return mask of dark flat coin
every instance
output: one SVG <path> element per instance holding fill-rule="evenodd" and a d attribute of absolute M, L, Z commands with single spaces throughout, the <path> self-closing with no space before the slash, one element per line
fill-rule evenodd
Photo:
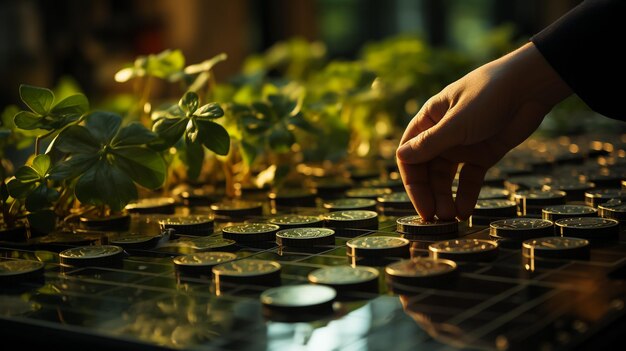
<path fill-rule="evenodd" d="M 261 202 L 249 201 L 243 201 L 235 200 L 233 201 L 226 201 L 215 203 L 210 206 L 211 209 L 216 215 L 221 216 L 237 217 L 248 216 L 259 216 L 263 214 L 263 205 Z"/>
<path fill-rule="evenodd" d="M 207 266 L 211 267 L 219 264 L 228 262 L 236 259 L 237 258 L 236 254 L 227 252 L 221 252 L 216 251 L 212 252 L 203 252 L 179 256 L 174 258 L 173 261 L 176 265 L 187 266 Z"/>
<path fill-rule="evenodd" d="M 619 199 L 612 199 L 602 204 L 598 205 L 598 214 L 600 217 L 619 220 L 626 220 L 626 202 Z"/>
<path fill-rule="evenodd" d="M 332 314 L 333 310 L 332 305 L 337 296 L 336 290 L 329 286 L 309 284 L 283 286 L 269 289 L 263 292 L 259 298 L 264 308 L 264 314 L 271 319 L 284 319 L 291 320 L 304 319 L 306 315 L 312 315 L 319 316 Z"/>
<path fill-rule="evenodd" d="M 235 260 L 238 256 L 234 253 L 213 251 L 215 252 L 202 252 L 180 256 L 174 258 L 173 262 L 180 273 L 187 274 L 200 274 L 211 275 L 211 268 L 214 266 Z"/>
<path fill-rule="evenodd" d="M 159 197 L 157 198 L 146 198 L 138 200 L 139 201 L 129 203 L 125 208 L 128 212 L 134 213 L 147 214 L 173 214 L 175 211 L 175 199 L 171 197 Z"/>
<path fill-rule="evenodd" d="M 454 279 L 457 266 L 455 262 L 443 259 L 436 259 L 422 257 L 404 260 L 390 264 L 385 267 L 385 272 L 387 280 L 390 285 L 392 290 L 402 292 L 408 287 L 419 287 L 434 288 L 449 285 Z"/>
<path fill-rule="evenodd" d="M 311 283 L 318 284 L 328 285 L 336 288 L 344 286 L 360 284 L 376 281 L 379 276 L 379 271 L 375 268 L 364 266 L 357 266 L 343 265 L 341 266 L 332 266 L 318 269 L 308 274 L 308 279 Z"/>
<path fill-rule="evenodd" d="M 406 192 L 393 192 L 395 193 L 387 194 L 378 197 L 377 200 L 378 202 L 386 204 L 395 204 L 393 205 L 402 204 L 411 204 L 411 200 Z"/>
<path fill-rule="evenodd" d="M 316 205 L 316 193 L 314 190 L 306 189 L 281 189 L 281 190 L 268 193 L 269 198 L 275 206 L 291 206 L 308 207 L 312 207 Z"/>
<path fill-rule="evenodd" d="M 577 217 L 593 217 L 597 216 L 598 212 L 595 208 L 589 206 L 579 205 L 558 205 L 547 207 L 542 209 L 542 218 L 547 220 L 554 221 L 564 218 Z"/>
<path fill-rule="evenodd" d="M 545 185 L 542 189 L 547 190 L 556 190 L 565 191 L 566 195 L 567 201 L 583 201 L 585 198 L 585 192 L 590 190 L 596 187 L 595 183 L 581 181 L 577 178 L 572 179 L 562 179 L 556 180 L 549 184 Z"/>
<path fill-rule="evenodd" d="M 503 188 L 489 187 L 482 187 L 480 191 L 478 199 L 481 200 L 504 199 L 508 199 L 510 192 L 507 190 Z"/>
<path fill-rule="evenodd" d="M 346 197 L 351 198 L 361 198 L 376 199 L 380 196 L 387 194 L 391 194 L 392 190 L 388 188 L 353 188 L 355 189 L 350 189 L 345 192 Z"/>
<path fill-rule="evenodd" d="M 343 199 L 331 200 L 323 203 L 323 207 L 331 211 L 354 210 L 368 210 L 373 211 L 376 207 L 376 201 L 371 199 L 359 198 L 347 198 Z"/>
<path fill-rule="evenodd" d="M 498 199 L 490 199 L 486 200 L 478 200 L 474 208 L 472 215 L 487 217 L 513 217 L 516 215 L 517 207 L 516 203 L 512 201 L 508 200 Z"/>
<path fill-rule="evenodd" d="M 497 256 L 498 250 L 498 244 L 494 241 L 478 239 L 454 239 L 456 240 L 441 241 L 429 245 L 429 251 L 432 258 L 437 259 L 449 259 L 456 262 L 461 261 L 491 261 Z"/>
<path fill-rule="evenodd" d="M 361 187 L 366 188 L 380 188 L 399 189 L 403 189 L 404 185 L 400 179 L 373 179 L 369 180 L 366 180 L 361 183 Z"/>
<path fill-rule="evenodd" d="M 565 204 L 566 200 L 566 193 L 558 190 L 522 190 L 524 191 L 519 191 L 514 195 L 514 199 L 518 206 L 518 211 L 522 216 L 534 214 L 541 214 L 542 208 L 547 206 Z"/>
<path fill-rule="evenodd" d="M 315 228 L 312 227 L 308 228 L 296 228 L 281 230 L 276 233 L 276 241 L 278 245 L 294 247 L 312 247 L 318 245 L 333 245 L 335 241 L 335 231 L 329 228 Z"/>
<path fill-rule="evenodd" d="M 22 282 L 43 279 L 44 269 L 45 266 L 43 262 L 28 260 L 7 260 L 5 261 L 0 261 L 0 287 L 5 288 L 13 287 L 13 284 L 17 284 Z"/>
<path fill-rule="evenodd" d="M 109 241 L 110 244 L 121 247 L 125 249 L 146 249 L 155 247 L 161 238 L 161 236 L 153 236 L 137 234 L 124 234 L 114 237 L 112 237 Z"/>
<path fill-rule="evenodd" d="M 316 216 L 301 215 L 295 214 L 289 214 L 287 215 L 277 216 L 271 219 L 270 218 L 270 223 L 277 225 L 282 229 L 294 228 L 305 227 L 320 227 L 323 223 L 322 219 Z"/>
<path fill-rule="evenodd" d="M 201 237 L 197 239 L 192 240 L 192 248 L 199 251 L 222 250 L 232 250 L 236 248 L 236 243 L 234 240 L 226 239 L 218 237 L 208 236 L 210 237 Z"/>
<path fill-rule="evenodd" d="M 173 229 L 175 235 L 207 236 L 213 233 L 214 227 L 214 219 L 210 216 L 186 216 L 184 217 L 176 217 L 166 218 L 159 220 L 159 224 L 162 230 Z"/>
<path fill-rule="evenodd" d="M 61 265 L 66 265 L 78 267 L 93 266 L 108 266 L 119 265 L 122 263 L 124 252 L 121 247 L 113 245 L 103 245 L 99 246 L 83 246 L 64 250 L 59 255 Z"/>
<path fill-rule="evenodd" d="M 131 220 L 131 216 L 127 214 L 121 214 L 119 215 L 113 215 L 104 217 L 100 217 L 95 215 L 84 215 L 79 218 L 82 227 L 97 230 L 120 230 L 127 229 L 130 225 Z"/>
<path fill-rule="evenodd" d="M 589 257 L 589 241 L 581 238 L 567 237 L 546 237 L 542 238 L 531 239 L 523 242 L 522 247 L 522 252 L 525 257 L 533 258 L 536 257 L 570 259 L 584 259 Z"/>
<path fill-rule="evenodd" d="M 404 238 L 387 236 L 370 236 L 366 237 L 356 238 L 347 242 L 347 255 L 355 257 L 375 258 L 388 257 L 408 257 L 410 254 L 409 245 L 410 247 L 410 241 Z"/>
<path fill-rule="evenodd" d="M 554 223 L 558 229 L 561 236 L 576 237 L 590 240 L 591 241 L 598 241 L 617 240 L 619 236 L 619 223 L 617 220 L 597 217 L 576 217 L 574 218 L 567 218 L 558 220 Z"/>
<path fill-rule="evenodd" d="M 280 284 L 280 278 L 281 266 L 278 262 L 258 259 L 245 259 L 232 261 L 214 266 L 212 270 L 218 290 L 224 289 L 223 283 L 232 284 L 244 284 L 253 285 L 274 286 Z"/>
<path fill-rule="evenodd" d="M 379 169 L 358 168 L 350 170 L 350 178 L 356 181 L 363 181 L 363 180 L 379 178 L 380 176 L 380 171 Z"/>
<path fill-rule="evenodd" d="M 352 182 L 346 179 L 341 178 L 337 179 L 334 179 L 320 179 L 314 183 L 314 187 L 316 190 L 319 197 L 324 198 L 340 198 L 344 196 L 345 191 L 351 188 Z"/>
<path fill-rule="evenodd" d="M 328 213 L 324 217 L 325 226 L 334 229 L 338 236 L 354 236 L 364 234 L 365 231 L 378 229 L 378 215 L 375 211 L 357 210 L 348 210 L 344 211 L 337 211 Z"/>
<path fill-rule="evenodd" d="M 532 218 L 512 218 L 495 221 L 490 224 L 490 235 L 501 238 L 520 240 L 524 240 L 532 238 L 541 237 L 552 235 L 554 231 L 553 222 L 547 220 Z"/>
<path fill-rule="evenodd" d="M 626 192 L 618 189 L 593 189 L 585 192 L 585 203 L 590 206 L 595 207 L 612 199 L 626 200 Z"/>
<path fill-rule="evenodd" d="M 402 217 L 397 219 L 397 231 L 404 234 L 421 235 L 434 235 L 454 233 L 458 231 L 458 221 L 441 221 L 437 220 L 433 221 L 425 221 L 418 215 L 413 215 L 411 216 Z"/>
<path fill-rule="evenodd" d="M 385 213 L 390 210 L 414 210 L 414 207 L 407 193 L 403 191 L 401 192 L 396 192 L 380 196 L 377 199 L 377 201 L 381 206 Z"/>
<path fill-rule="evenodd" d="M 270 241 L 275 240 L 275 234 L 280 229 L 279 225 L 266 223 L 244 223 L 246 224 L 241 224 L 224 227 L 222 233 L 224 238 L 234 240 L 238 242 L 247 242 Z"/>

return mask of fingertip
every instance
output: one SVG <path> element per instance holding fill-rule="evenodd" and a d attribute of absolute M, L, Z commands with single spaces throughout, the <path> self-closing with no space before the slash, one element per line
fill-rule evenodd
<path fill-rule="evenodd" d="M 397 161 L 401 162 L 406 163 L 411 159 L 411 155 L 413 151 L 413 150 L 409 142 L 407 142 L 400 146 L 396 151 L 396 157 Z"/>
<path fill-rule="evenodd" d="M 472 206 L 458 206 L 457 209 L 457 214 L 456 218 L 460 221 L 464 221 L 469 219 L 473 212 L 473 209 L 475 205 L 470 205 Z"/>

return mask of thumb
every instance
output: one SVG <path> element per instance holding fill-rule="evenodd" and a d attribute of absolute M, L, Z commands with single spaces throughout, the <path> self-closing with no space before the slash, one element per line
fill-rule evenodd
<path fill-rule="evenodd" d="M 403 163 L 412 164 L 427 162 L 441 154 L 446 150 L 458 145 L 461 138 L 459 134 L 453 126 L 443 120 L 429 129 L 424 130 L 416 136 L 410 139 L 400 146 L 396 153 L 397 160 Z"/>

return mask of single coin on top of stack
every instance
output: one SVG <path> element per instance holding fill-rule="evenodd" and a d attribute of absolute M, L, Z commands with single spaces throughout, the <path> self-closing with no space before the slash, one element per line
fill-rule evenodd
<path fill-rule="evenodd" d="M 619 239 L 619 223 L 617 220 L 597 217 L 576 217 L 572 218 L 566 218 L 555 221 L 555 225 L 559 234 L 564 237 L 574 237 L 586 239 L 592 242 L 612 241 Z"/>
<path fill-rule="evenodd" d="M 446 235 L 458 233 L 458 221 L 445 221 L 439 220 L 427 221 L 418 215 L 412 215 L 399 218 L 396 220 L 397 228 L 397 232 L 407 235 L 422 236 L 433 236 Z"/>
<path fill-rule="evenodd" d="M 375 258 L 397 257 L 404 258 L 410 256 L 410 241 L 404 238 L 388 236 L 366 236 L 368 237 L 363 237 L 352 239 L 347 242 L 347 255 L 351 257 Z"/>
<path fill-rule="evenodd" d="M 281 230 L 276 233 L 276 243 L 281 246 L 307 248 L 325 245 L 334 245 L 335 241 L 335 231 L 329 228 L 321 228 L 307 227 L 305 228 L 294 228 Z"/>
<path fill-rule="evenodd" d="M 579 217 L 596 217 L 599 211 L 592 207 L 583 205 L 571 205 L 567 204 L 565 205 L 560 205 L 547 207 L 542 209 L 542 218 L 547 220 L 554 221 L 564 218 Z"/>
<path fill-rule="evenodd" d="M 267 223 L 244 223 L 224 227 L 222 230 L 222 236 L 226 239 L 234 240 L 241 243 L 250 242 L 274 241 L 276 232 L 280 229 L 279 225 Z"/>

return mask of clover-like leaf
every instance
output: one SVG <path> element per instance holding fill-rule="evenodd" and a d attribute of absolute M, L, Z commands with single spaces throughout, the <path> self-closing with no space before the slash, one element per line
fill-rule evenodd
<path fill-rule="evenodd" d="M 82 175 L 81 175 L 76 184 L 75 192 L 77 199 L 83 203 L 99 206 L 106 205 L 114 211 L 120 211 L 131 201 L 136 200 L 138 196 L 137 190 L 131 178 L 124 173 L 121 169 L 103 159 L 97 162 Z"/>
<path fill-rule="evenodd" d="M 17 170 L 14 178 L 10 180 L 7 186 L 9 192 L 14 198 L 24 200 L 26 209 L 31 212 L 51 207 L 52 202 L 56 201 L 59 195 L 57 190 L 48 186 L 49 173 L 51 166 L 51 159 L 49 155 L 45 154 L 37 155 L 33 160 L 32 165 L 24 165 Z"/>
<path fill-rule="evenodd" d="M 224 127 L 209 120 L 198 119 L 196 120 L 198 131 L 198 138 L 205 147 L 219 155 L 227 155 L 230 148 L 230 138 L 228 133 Z"/>
<path fill-rule="evenodd" d="M 292 133 L 283 126 L 278 125 L 273 128 L 270 133 L 268 138 L 269 146 L 274 150 L 278 152 L 287 152 L 295 142 L 295 138 Z"/>
<path fill-rule="evenodd" d="M 76 94 L 68 97 L 58 102 L 53 106 L 54 96 L 53 92 L 49 89 L 25 85 L 20 85 L 20 96 L 25 105 L 29 107 L 30 111 L 21 111 L 15 114 L 14 118 L 14 122 L 17 127 L 24 130 L 44 129 L 49 131 L 58 130 L 78 120 L 84 114 L 89 110 L 89 104 L 87 98 L 81 94 Z"/>
<path fill-rule="evenodd" d="M 187 176 L 191 179 L 197 179 L 200 175 L 202 167 L 204 160 L 204 149 L 201 143 L 189 143 L 185 146 L 183 159 L 186 166 L 186 170 Z"/>
<path fill-rule="evenodd" d="M 146 73 L 159 78 L 173 80 L 172 78 L 178 76 L 183 71 L 185 64 L 185 58 L 181 50 L 170 50 L 168 49 L 156 55 L 149 55 L 147 60 Z"/>
<path fill-rule="evenodd" d="M 197 74 L 203 72 L 209 71 L 218 63 L 226 60 L 228 56 L 224 53 L 221 53 L 210 59 L 204 61 L 198 64 L 190 65 L 184 69 L 184 73 L 189 74 Z"/>
<path fill-rule="evenodd" d="M 52 91 L 48 89 L 24 84 L 21 84 L 19 90 L 21 99 L 32 111 L 40 115 L 44 115 L 48 113 L 51 107 L 54 100 L 54 95 Z"/>
<path fill-rule="evenodd" d="M 8 192 L 13 198 L 20 199 L 25 199 L 38 185 L 34 182 L 23 182 L 16 178 L 12 178 L 7 184 L 7 188 Z"/>
<path fill-rule="evenodd" d="M 160 137 L 149 145 L 156 150 L 164 150 L 174 145 L 179 141 L 185 130 L 189 121 L 185 118 L 170 118 L 164 117 L 157 120 L 153 126 L 153 130 Z"/>
<path fill-rule="evenodd" d="M 224 115 L 222 108 L 216 103 L 210 103 L 199 107 L 199 96 L 193 92 L 187 92 L 180 100 L 176 108 L 170 107 L 160 113 L 153 126 L 153 130 L 160 138 L 151 143 L 152 148 L 162 150 L 176 145 L 183 137 L 187 150 L 186 160 L 203 160 L 205 155 L 199 155 L 202 148 L 198 145 L 203 145 L 208 149 L 219 155 L 227 155 L 230 148 L 230 136 L 224 127 L 214 122 L 213 120 Z M 194 167 L 187 173 L 191 175 L 199 174 L 199 170 Z"/>
<path fill-rule="evenodd" d="M 40 177 L 45 177 L 47 174 L 51 166 L 51 160 L 49 155 L 45 154 L 41 154 L 36 156 L 33 160 L 32 165 L 32 169 L 33 169 L 37 172 Z"/>
<path fill-rule="evenodd" d="M 146 56 L 138 56 L 132 64 L 128 64 L 116 73 L 114 78 L 118 82 L 125 82 L 137 77 L 151 76 L 172 81 L 180 79 L 183 75 L 183 71 L 185 63 L 185 58 L 183 54 L 180 50 L 171 50 L 167 49 L 157 54 L 153 54 Z"/>
<path fill-rule="evenodd" d="M 194 114 L 196 111 L 199 105 L 199 99 L 198 95 L 194 92 L 186 92 L 180 100 L 178 104 L 181 109 L 186 113 L 190 115 Z"/>
<path fill-rule="evenodd" d="M 199 108 L 195 114 L 196 116 L 210 118 L 218 118 L 223 116 L 224 112 L 222 108 L 216 103 L 209 103 Z"/>
<path fill-rule="evenodd" d="M 122 119 L 119 115 L 107 112 L 95 112 L 86 117 L 84 126 L 71 126 L 63 130 L 54 141 L 54 147 L 67 154 L 65 159 L 50 169 L 50 179 L 57 180 L 77 178 L 75 194 L 80 202 L 95 205 L 105 205 L 115 211 L 121 210 L 128 202 L 137 198 L 136 184 L 153 190 L 161 186 L 165 180 L 166 166 L 161 154 L 145 145 L 155 139 L 156 135 L 137 122 L 120 128 Z"/>
<path fill-rule="evenodd" d="M 81 94 L 76 94 L 68 97 L 64 99 L 59 102 L 51 109 L 51 114 L 61 116 L 66 115 L 77 115 L 79 116 L 85 113 L 89 110 L 89 103 L 85 95 Z"/>
<path fill-rule="evenodd" d="M 51 206 L 52 202 L 57 200 L 59 196 L 59 192 L 55 189 L 49 188 L 44 184 L 42 183 L 30 192 L 26 198 L 25 203 L 26 209 L 32 212 L 47 208 Z"/>
<path fill-rule="evenodd" d="M 256 113 L 250 114 L 244 112 L 240 113 L 238 120 L 241 129 L 246 133 L 254 137 L 256 141 L 262 145 L 266 145 L 276 152 L 287 152 L 296 141 L 295 135 L 293 134 L 291 126 L 308 132 L 315 133 L 319 132 L 317 128 L 308 122 L 300 111 L 296 100 L 291 100 L 287 96 L 278 94 L 268 95 L 267 101 L 258 101 L 251 104 L 252 109 Z"/>

